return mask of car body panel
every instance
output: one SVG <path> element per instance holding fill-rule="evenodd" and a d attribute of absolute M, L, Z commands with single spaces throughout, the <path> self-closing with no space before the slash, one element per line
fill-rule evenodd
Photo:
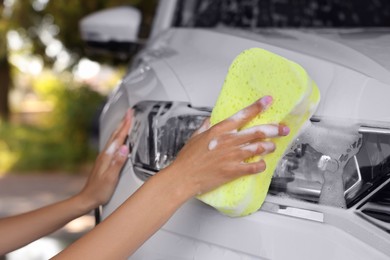
<path fill-rule="evenodd" d="M 316 117 L 374 126 L 390 127 L 390 103 L 387 99 L 390 95 L 389 74 L 388 67 L 368 57 L 366 53 L 356 55 L 357 49 L 344 45 L 340 48 L 341 42 L 330 43 L 330 39 L 325 40 L 290 30 L 272 40 L 263 40 L 258 35 L 232 32 L 227 30 L 187 29 L 171 28 L 150 41 L 146 48 L 138 54 L 133 67 L 110 97 L 101 117 L 101 134 L 100 143 L 101 149 L 127 108 L 145 100 L 182 101 L 197 107 L 212 107 L 217 98 L 231 61 L 242 51 L 248 48 L 258 47 L 267 49 L 294 61 L 302 65 L 319 86 L 322 100 L 315 114 Z M 189 201 L 175 213 L 173 217 L 134 254 L 130 259 L 348 259 L 390 259 L 390 241 L 389 234 L 374 225 L 358 214 L 359 203 L 349 209 L 345 209 L 310 203 L 303 201 L 269 195 L 261 210 L 249 216 L 241 218 L 230 218 L 220 214 L 214 209 L 195 199 Z M 124 201 L 144 183 L 134 172 L 130 159 L 123 169 L 118 186 L 111 200 L 104 208 L 102 218 L 106 218 Z M 371 192 L 371 195 L 390 181 L 388 178 L 381 186 Z M 325 51 L 320 55 L 315 53 L 318 48 Z M 289 211 L 301 211 L 298 217 Z M 317 220 L 305 215 L 318 215 Z M 318 45 L 312 44 L 317 41 Z"/>
<path fill-rule="evenodd" d="M 323 99 L 314 116 L 354 120 L 358 122 L 371 122 L 375 125 L 388 122 L 390 118 L 389 112 L 390 104 L 386 98 L 390 93 L 389 85 L 377 79 L 358 72 L 358 68 L 351 63 L 351 68 L 347 67 L 308 55 L 260 42 L 215 31 L 195 29 L 176 29 L 167 33 L 157 46 L 152 43 L 149 50 L 144 55 L 155 58 L 149 60 L 152 67 L 156 60 L 163 59 L 174 74 L 189 98 L 192 106 L 213 106 L 218 95 L 231 61 L 243 50 L 254 47 L 264 48 L 296 62 L 303 66 L 319 87 Z M 360 60 L 360 64 L 368 61 L 376 66 L 379 72 L 374 72 L 385 80 L 390 77 L 390 72 L 367 57 Z M 304 51 L 310 42 L 305 45 L 298 41 L 297 42 Z M 345 56 L 345 61 L 350 58 L 355 51 L 349 50 L 353 53 Z M 297 32 L 297 37 L 301 35 L 301 32 Z M 329 52 L 329 56 L 336 55 Z M 290 35 L 294 32 L 289 30 Z"/>
<path fill-rule="evenodd" d="M 182 206 L 166 224 L 131 257 L 131 259 L 235 259 L 360 259 L 387 259 L 390 254 L 389 241 L 385 232 L 372 232 L 372 225 L 353 213 L 353 209 L 349 210 L 327 207 L 296 201 L 283 200 L 283 203 L 297 207 L 308 208 L 324 213 L 324 222 L 318 221 L 312 221 L 271 213 L 261 210 L 249 216 L 241 218 L 230 218 L 219 213 L 214 209 L 197 200 L 193 199 Z M 119 184 L 110 202 L 105 206 L 103 218 L 108 216 L 142 185 L 142 181 L 133 172 L 130 160 L 124 168 Z M 279 198 L 269 195 L 265 201 L 278 203 Z M 358 235 L 352 231 L 358 230 Z M 339 216 L 344 216 L 340 221 Z"/>

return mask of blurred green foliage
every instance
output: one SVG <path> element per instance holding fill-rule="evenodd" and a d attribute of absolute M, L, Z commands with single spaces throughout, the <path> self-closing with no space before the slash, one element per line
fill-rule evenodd
<path fill-rule="evenodd" d="M 0 174 L 6 172 L 20 172 L 58 170 L 75 172 L 78 167 L 95 158 L 97 152 L 91 138 L 96 130 L 97 114 L 104 101 L 105 97 L 95 91 L 87 85 L 80 86 L 71 74 L 74 67 L 86 54 L 80 36 L 78 24 L 81 18 L 93 12 L 111 7 L 123 5 L 132 5 L 139 9 L 143 15 L 140 34 L 140 38 L 148 38 L 155 10 L 158 0 L 98 0 L 90 1 L 68 0 L 51 0 L 47 1 L 25 0 L 0 1 L 0 79 L 0 97 L 5 99 L 0 99 Z M 66 68 L 55 69 L 55 65 L 58 60 L 59 55 L 48 55 L 47 51 L 50 44 L 47 32 L 53 40 L 59 41 L 71 58 Z M 42 61 L 43 71 L 38 75 L 25 75 L 29 65 L 23 64 L 17 66 L 11 62 L 14 53 L 29 60 L 35 59 Z M 15 50 L 5 44 L 7 32 L 17 32 L 23 42 L 22 48 Z M 18 106 L 9 106 L 9 93 L 12 85 L 12 93 L 19 93 Z M 115 61 L 106 57 L 91 57 L 105 63 Z M 118 72 L 121 64 L 114 64 Z M 32 100 L 21 100 L 33 96 Z M 36 107 L 43 107 L 40 112 L 35 112 L 41 110 Z M 30 108 L 35 106 L 35 110 Z"/>
<path fill-rule="evenodd" d="M 51 95 L 56 98 L 56 104 L 53 111 L 43 116 L 50 124 L 43 125 L 43 124 L 34 125 L 9 123 L 2 122 L 0 126 L 0 159 L 0 172 L 23 172 L 45 170 L 77 171 L 85 162 L 90 162 L 95 158 L 97 151 L 90 139 L 93 131 L 93 126 L 98 114 L 98 109 L 104 101 L 104 97 L 86 86 L 74 88 L 62 88 L 58 87 Z"/>
<path fill-rule="evenodd" d="M 90 139 L 93 135 L 94 131 L 96 131 L 99 108 L 103 103 L 104 97 L 85 86 L 74 89 L 62 89 L 60 94 L 61 98 L 58 103 L 54 112 L 56 126 L 55 131 L 61 134 L 63 140 L 67 142 L 76 150 L 71 152 L 73 153 L 68 155 L 71 162 L 80 163 L 84 160 L 91 159 L 90 146 Z"/>

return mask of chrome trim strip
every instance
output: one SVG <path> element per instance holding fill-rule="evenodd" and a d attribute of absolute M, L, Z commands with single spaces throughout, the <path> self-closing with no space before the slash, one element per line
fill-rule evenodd
<path fill-rule="evenodd" d="M 146 181 L 151 177 L 156 174 L 156 172 L 149 170 L 146 169 L 141 166 L 133 165 L 133 169 L 135 174 L 143 181 Z"/>
<path fill-rule="evenodd" d="M 390 135 L 390 129 L 386 128 L 371 127 L 367 126 L 361 126 L 359 129 L 359 133 L 370 133 L 381 134 Z"/>
<path fill-rule="evenodd" d="M 361 133 L 368 133 L 381 134 L 390 135 L 390 128 L 383 127 L 379 127 L 364 125 L 363 125 L 359 127 L 358 132 Z M 314 116 L 310 118 L 310 121 L 313 123 L 317 123 L 322 121 L 321 117 L 318 117 Z"/>
<path fill-rule="evenodd" d="M 390 234 L 390 223 L 388 223 L 379 219 L 377 219 L 363 212 L 363 210 L 373 208 L 383 207 L 382 210 L 384 212 L 390 213 L 390 209 L 388 205 L 380 205 L 376 206 L 375 203 L 372 205 L 370 205 L 370 201 L 372 197 L 376 195 L 379 191 L 380 192 L 387 187 L 386 186 L 390 184 L 390 178 L 388 179 L 382 183 L 382 185 L 372 192 L 368 198 L 360 203 L 357 208 L 355 212 L 357 215 L 364 219 L 368 222 L 374 225 L 384 231 Z"/>
<path fill-rule="evenodd" d="M 362 175 L 361 177 L 360 167 L 356 156 L 357 155 L 353 156 L 353 158 L 357 172 L 358 176 L 358 180 L 349 188 L 347 190 L 346 189 L 344 193 L 345 197 L 349 192 L 352 192 L 355 188 L 359 186 L 362 181 Z"/>
<path fill-rule="evenodd" d="M 321 212 L 305 209 L 288 206 L 282 205 L 277 204 L 268 202 L 264 202 L 260 210 L 266 212 L 279 214 L 287 216 L 310 220 L 323 223 L 324 221 L 324 214 Z"/>

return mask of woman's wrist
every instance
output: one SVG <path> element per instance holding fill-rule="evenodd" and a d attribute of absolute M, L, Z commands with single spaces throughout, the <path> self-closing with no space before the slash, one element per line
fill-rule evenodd
<path fill-rule="evenodd" d="M 82 215 L 87 213 L 91 211 L 99 206 L 98 202 L 94 199 L 93 199 L 81 192 L 79 193 L 71 198 L 72 199 L 75 206 L 75 210 L 81 214 Z"/>
<path fill-rule="evenodd" d="M 168 167 L 159 173 L 161 177 L 165 178 L 166 182 L 169 187 L 170 192 L 178 204 L 182 204 L 197 194 L 197 189 L 196 185 L 186 178 L 187 174 L 183 174 L 182 169 L 173 164 Z"/>

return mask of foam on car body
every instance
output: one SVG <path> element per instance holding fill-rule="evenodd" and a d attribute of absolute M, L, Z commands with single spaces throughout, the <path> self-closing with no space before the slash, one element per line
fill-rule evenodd
<path fill-rule="evenodd" d="M 301 66 L 287 59 L 263 49 L 253 48 L 243 52 L 232 62 L 221 91 L 211 115 L 210 122 L 213 125 L 231 116 L 264 96 L 269 95 L 273 97 L 273 104 L 265 111 L 253 119 L 239 131 L 256 125 L 284 123 L 290 128 L 289 136 L 272 139 L 277 148 L 273 153 L 263 156 L 267 169 L 262 173 L 241 177 L 214 190 L 198 196 L 200 200 L 212 206 L 224 214 L 234 217 L 247 215 L 259 210 L 267 194 L 273 173 L 279 161 L 304 124 L 314 112 L 320 100 L 320 94 L 316 85 Z M 260 157 L 254 157 L 247 160 L 247 162 L 259 161 Z"/>

